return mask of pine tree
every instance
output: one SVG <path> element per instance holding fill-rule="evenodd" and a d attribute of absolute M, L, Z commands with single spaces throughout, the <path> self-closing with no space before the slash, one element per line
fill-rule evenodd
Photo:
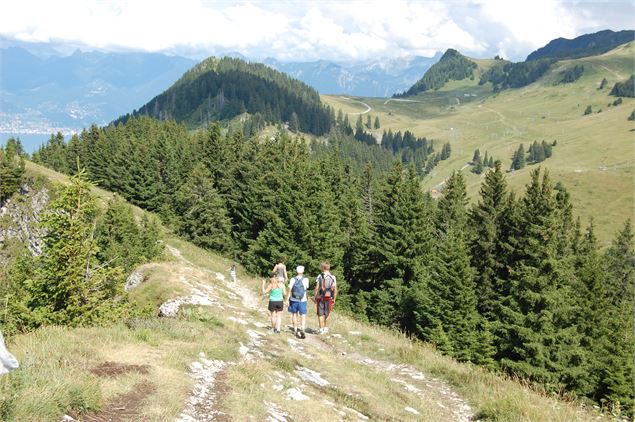
<path fill-rule="evenodd" d="M 474 152 L 472 160 L 472 163 L 475 164 L 481 160 L 481 156 L 479 148 L 478 150 L 477 148 Z"/>
<path fill-rule="evenodd" d="M 470 226 L 474 232 L 471 242 L 471 248 L 472 264 L 475 269 L 479 313 L 490 322 L 496 322 L 500 313 L 501 303 L 509 296 L 508 269 L 511 262 L 509 254 L 511 247 L 510 243 L 515 235 L 514 203 L 508 190 L 504 175 L 501 169 L 501 163 L 497 160 L 494 171 L 487 173 L 480 190 L 480 200 L 472 209 L 469 216 Z M 498 327 L 492 326 L 492 331 Z"/>
<path fill-rule="evenodd" d="M 440 157 L 441 160 L 445 160 L 449 158 L 451 154 L 451 146 L 449 142 L 448 142 L 443 145 Z"/>
<path fill-rule="evenodd" d="M 380 127 L 380 121 L 378 116 L 376 116 L 374 122 L 374 129 L 379 129 Z"/>
<path fill-rule="evenodd" d="M 631 223 L 629 219 L 604 255 L 602 269 L 606 298 L 604 311 L 605 333 L 598 333 L 598 342 L 603 347 L 597 347 L 596 356 L 596 364 L 598 381 L 593 396 L 596 401 L 605 400 L 609 403 L 609 410 L 615 412 L 621 409 L 625 415 L 632 417 L 634 413 L 634 395 L 632 387 L 632 381 L 635 374 L 635 353 L 632 346 L 635 341 L 633 330 L 635 323 L 633 312 L 635 301 L 633 294 L 635 290 L 635 252 L 633 246 L 633 235 Z M 600 308 L 602 303 L 595 306 Z"/>
<path fill-rule="evenodd" d="M 401 279 L 406 286 L 417 277 L 422 270 L 430 249 L 431 228 L 429 223 L 430 207 L 421 190 L 416 173 L 411 166 L 404 176 L 401 163 L 397 162 L 385 180 L 380 199 L 377 203 L 374 230 L 374 250 L 377 270 L 375 284 L 380 283 L 384 280 Z"/>
<path fill-rule="evenodd" d="M 223 199 L 213 185 L 211 172 L 203 165 L 197 165 L 187 180 L 176 194 L 176 206 L 181 218 L 180 232 L 197 245 L 212 250 L 222 252 L 229 252 L 233 250 L 233 243 L 231 237 L 231 223 Z"/>
<path fill-rule="evenodd" d="M 465 179 L 461 171 L 454 171 L 444 184 L 443 195 L 438 202 L 436 222 L 438 230 L 446 231 L 452 226 L 464 228 L 466 223 L 467 217 L 466 209 L 467 201 L 467 197 Z"/>
<path fill-rule="evenodd" d="M 433 321 L 438 321 L 452 346 L 452 356 L 462 361 L 469 361 L 473 359 L 473 353 L 478 347 L 476 342 L 477 338 L 476 326 L 478 319 L 478 315 L 476 311 L 476 302 L 473 270 L 470 266 L 470 258 L 463 229 L 459 224 L 449 227 L 446 232 L 441 232 L 433 259 L 432 269 L 427 291 L 433 305 L 429 319 Z M 423 335 L 433 342 L 440 340 L 434 338 L 435 332 L 430 332 Z"/>
<path fill-rule="evenodd" d="M 526 163 L 525 153 L 523 144 L 521 144 L 518 149 L 514 152 L 512 159 L 511 171 L 512 170 L 518 170 L 524 168 Z"/>
<path fill-rule="evenodd" d="M 98 219 L 95 235 L 96 242 L 99 247 L 97 255 L 101 262 L 109 262 L 121 267 L 128 272 L 132 270 L 136 265 L 143 261 L 143 253 L 141 245 L 140 231 L 129 206 L 122 200 L 117 197 L 110 201 L 104 215 Z"/>
<path fill-rule="evenodd" d="M 372 129 L 372 120 L 370 114 L 367 114 L 366 126 L 369 130 Z"/>
<path fill-rule="evenodd" d="M 0 147 L 0 204 L 14 193 L 18 191 L 24 181 L 25 173 L 25 164 L 24 159 L 19 153 L 19 151 L 14 144 L 8 143 L 6 148 Z"/>
<path fill-rule="evenodd" d="M 34 327 L 47 323 L 72 325 L 85 324 L 111 318 L 116 311 L 112 303 L 122 289 L 123 275 L 121 269 L 106 263 L 100 265 L 96 258 L 98 247 L 94 239 L 94 222 L 97 208 L 95 199 L 90 192 L 93 186 L 87 181 L 85 171 L 80 171 L 70 178 L 70 184 L 62 189 L 56 199 L 51 202 L 42 222 L 46 230 L 43 253 L 39 259 L 34 278 L 26 282 L 28 294 L 24 304 L 31 312 L 28 325 Z"/>
<path fill-rule="evenodd" d="M 519 210 L 522 223 L 514 240 L 515 260 L 511 267 L 511 277 L 510 299 L 503 311 L 502 327 L 503 337 L 499 351 L 502 365 L 512 372 L 549 385 L 553 388 L 561 388 L 563 373 L 576 371 L 575 358 L 578 354 L 575 326 L 571 326 L 568 314 L 572 307 L 571 292 L 567 282 L 575 276 L 564 262 L 561 266 L 556 256 L 556 233 L 558 224 L 552 185 L 547 172 L 540 181 L 540 169 L 533 171 Z"/>
<path fill-rule="evenodd" d="M 297 113 L 293 112 L 292 111 L 291 117 L 289 123 L 289 128 L 292 132 L 297 133 L 300 131 L 300 122 Z"/>
<path fill-rule="evenodd" d="M 364 126 L 362 118 L 362 115 L 360 114 L 357 119 L 356 124 L 355 131 L 358 132 L 364 132 Z"/>

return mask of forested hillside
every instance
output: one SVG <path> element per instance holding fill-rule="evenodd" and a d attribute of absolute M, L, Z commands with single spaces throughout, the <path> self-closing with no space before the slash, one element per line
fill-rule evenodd
<path fill-rule="evenodd" d="M 609 249 L 600 252 L 592 223 L 584 228 L 576 221 L 566 186 L 554 184 L 547 173 L 536 167 L 523 195 L 511 194 L 500 164 L 486 174 L 477 204 L 468 207 L 464 175 L 458 171 L 447 180 L 441 200 L 435 201 L 422 191 L 415 167 L 396 162 L 385 172 L 341 157 L 342 139 L 311 151 L 306 144 L 281 133 L 271 139 L 245 138 L 241 132 L 223 134 L 217 123 L 190 135 L 182 125 L 137 117 L 123 125 L 87 131 L 66 146 L 55 142 L 36 153 L 34 160 L 70 172 L 55 163 L 85 162 L 88 176 L 142 207 L 159 212 L 179 233 L 199 245 L 239 258 L 253 273 L 267 274 L 273 261 L 281 257 L 290 263 L 303 263 L 311 273 L 317 271 L 319 260 L 329 259 L 341 281 L 338 306 L 350 308 L 362 319 L 404 330 L 435 345 L 447 355 L 531 380 L 554 392 L 567 391 L 601 402 L 605 408 L 632 415 L 633 339 L 633 265 L 633 236 L 630 222 L 625 223 Z"/>
<path fill-rule="evenodd" d="M 635 40 L 635 31 L 631 30 L 613 31 L 609 30 L 605 30 L 590 34 L 585 34 L 572 39 L 559 38 L 551 41 L 546 45 L 538 49 L 527 56 L 527 61 L 531 61 L 548 58 L 557 60 L 568 59 L 572 59 L 597 55 L 607 52 L 622 44 Z"/>
<path fill-rule="evenodd" d="M 402 96 L 411 96 L 422 92 L 439 89 L 447 82 L 451 80 L 461 80 L 467 78 L 473 77 L 474 69 L 478 66 L 474 62 L 457 51 L 453 49 L 448 49 L 437 63 L 433 65 L 425 72 L 424 76 L 405 92 Z"/>
<path fill-rule="evenodd" d="M 321 104 L 319 94 L 307 85 L 267 66 L 257 63 L 251 63 L 238 59 L 226 57 L 220 59 L 212 57 L 203 61 L 187 72 L 171 87 L 131 114 L 121 117 L 117 122 L 126 122 L 131 116 L 146 115 L 165 120 L 172 119 L 192 127 L 204 125 L 213 120 L 227 120 L 246 112 L 254 115 L 259 113 L 267 123 L 279 123 L 288 122 L 289 125 L 305 132 L 321 135 L 329 132 L 332 122 L 332 112 Z"/>

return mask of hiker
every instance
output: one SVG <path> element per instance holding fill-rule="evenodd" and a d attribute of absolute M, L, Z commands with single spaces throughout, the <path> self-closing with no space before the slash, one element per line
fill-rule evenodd
<path fill-rule="evenodd" d="M 275 333 L 280 333 L 280 328 L 284 301 L 284 297 L 286 294 L 286 289 L 284 283 L 280 282 L 278 277 L 274 274 L 270 279 L 268 286 L 264 279 L 262 283 L 262 289 L 263 295 L 269 294 L 269 302 L 268 309 L 271 314 L 272 331 Z"/>
<path fill-rule="evenodd" d="M 288 277 L 285 263 L 284 263 L 283 259 L 277 259 L 276 264 L 272 270 L 281 282 L 284 283 L 288 281 Z"/>
<path fill-rule="evenodd" d="M 317 278 L 314 293 L 314 300 L 316 303 L 319 326 L 319 333 L 324 334 L 328 332 L 327 322 L 328 322 L 332 309 L 337 297 L 336 277 L 330 273 L 330 265 L 327 261 L 320 264 L 322 272 Z"/>
<path fill-rule="evenodd" d="M 307 303 L 307 291 L 309 286 L 309 282 L 308 278 L 304 277 L 304 266 L 297 266 L 296 271 L 297 275 L 290 280 L 288 292 L 286 297 L 286 301 L 288 304 L 288 311 L 291 315 L 292 323 L 295 336 L 302 339 L 306 338 L 305 333 L 306 325 Z M 301 319 L 301 327 L 298 331 L 298 319 Z"/>
<path fill-rule="evenodd" d="M 230 276 L 232 282 L 236 282 L 237 277 L 236 268 L 236 263 L 233 263 L 230 268 L 229 270 Z"/>
<path fill-rule="evenodd" d="M 6 348 L 3 337 L 0 331 L 0 375 L 3 375 L 12 371 L 18 368 L 19 364 L 17 360 Z"/>

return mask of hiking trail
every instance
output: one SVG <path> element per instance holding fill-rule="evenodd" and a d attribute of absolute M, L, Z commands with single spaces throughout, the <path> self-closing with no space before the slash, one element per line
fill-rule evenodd
<path fill-rule="evenodd" d="M 310 310 L 307 316 L 307 338 L 302 340 L 296 338 L 289 331 L 289 318 L 286 308 L 283 315 L 285 328 L 281 334 L 271 334 L 269 328 L 269 319 L 265 300 L 261 300 L 247 284 L 239 278 L 234 283 L 222 274 L 197 266 L 185 258 L 177 248 L 167 245 L 167 249 L 178 261 L 177 273 L 180 282 L 189 288 L 189 293 L 166 301 L 160 308 L 171 311 L 166 316 L 175 316 L 180 306 L 186 304 L 223 308 L 227 322 L 235 324 L 243 330 L 249 341 L 240 345 L 239 352 L 240 358 L 234 361 L 222 361 L 209 358 L 201 351 L 198 358 L 190 366 L 193 388 L 176 422 L 209 421 L 223 421 L 232 419 L 221 407 L 221 399 L 232 387 L 218 381 L 223 372 L 234 365 L 252 364 L 264 360 L 274 360 L 284 352 L 291 352 L 299 363 L 288 374 L 277 370 L 269 375 L 270 383 L 260 385 L 261 389 L 278 391 L 285 401 L 317 400 L 333 420 L 362 421 L 377 419 L 377 415 L 367 415 L 343 403 L 337 403 L 320 393 L 324 388 L 335 389 L 348 396 L 355 397 L 355 391 L 345 380 L 331 379 L 318 371 L 317 357 L 328 356 L 346 361 L 346 365 L 359 365 L 389 379 L 403 394 L 414 399 L 403 410 L 417 421 L 420 414 L 433 412 L 435 421 L 471 421 L 474 414 L 469 404 L 446 382 L 423 373 L 413 366 L 368 356 L 358 351 L 342 333 L 333 331 L 319 336 L 308 330 L 315 325 L 314 316 Z M 266 421 L 283 422 L 295 420 L 293 414 L 281 404 L 265 400 L 262 404 L 267 411 Z M 357 337 L 364 333 L 350 330 L 347 335 Z M 275 342 L 279 337 L 287 341 Z"/>

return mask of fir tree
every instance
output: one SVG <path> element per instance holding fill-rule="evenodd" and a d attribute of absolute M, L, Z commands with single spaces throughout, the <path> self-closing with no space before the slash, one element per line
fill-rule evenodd
<path fill-rule="evenodd" d="M 181 217 L 180 231 L 198 246 L 221 252 L 228 252 L 233 250 L 233 244 L 231 238 L 231 225 L 223 199 L 213 185 L 212 176 L 205 166 L 197 165 L 189 177 L 177 193 L 176 197 L 177 209 Z"/>
<path fill-rule="evenodd" d="M 115 311 L 112 302 L 122 289 L 123 274 L 121 270 L 107 262 L 100 265 L 96 258 L 98 247 L 94 239 L 94 221 L 97 209 L 95 199 L 90 192 L 93 186 L 86 179 L 85 172 L 80 171 L 70 179 L 70 185 L 62 189 L 57 198 L 51 202 L 49 209 L 43 218 L 43 224 L 47 231 L 44 240 L 44 251 L 38 262 L 37 268 L 33 279 L 26 281 L 28 294 L 23 305 L 30 310 L 27 326 L 35 327 L 47 323 L 75 325 L 93 323 L 113 316 Z"/>
<path fill-rule="evenodd" d="M 374 129 L 379 129 L 380 127 L 380 121 L 378 116 L 376 116 L 374 122 Z"/>
<path fill-rule="evenodd" d="M 289 123 L 289 128 L 292 132 L 297 133 L 300 131 L 300 124 L 298 116 L 295 112 L 292 112 Z"/>
<path fill-rule="evenodd" d="M 9 142 L 5 148 L 0 147 L 0 204 L 14 193 L 18 191 L 24 181 L 25 173 L 25 164 L 24 159 L 19 153 L 19 151 L 16 145 Z"/>

